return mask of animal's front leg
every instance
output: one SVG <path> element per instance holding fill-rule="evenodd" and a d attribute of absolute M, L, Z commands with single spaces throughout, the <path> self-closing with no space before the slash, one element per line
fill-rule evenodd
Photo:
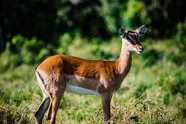
<path fill-rule="evenodd" d="M 104 119 L 105 123 L 109 124 L 110 122 L 109 123 L 110 117 L 110 104 L 112 96 L 112 94 L 110 93 L 103 93 L 105 94 L 101 94 L 102 106 L 104 115 Z"/>

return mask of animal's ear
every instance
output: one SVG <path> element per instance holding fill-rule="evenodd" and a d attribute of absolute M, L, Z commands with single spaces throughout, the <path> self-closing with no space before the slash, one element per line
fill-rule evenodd
<path fill-rule="evenodd" d="M 125 33 L 125 30 L 123 26 L 119 26 L 118 28 L 118 32 L 121 38 L 123 38 Z"/>
<path fill-rule="evenodd" d="M 135 30 L 139 37 L 140 36 L 141 36 L 145 34 L 147 30 L 149 25 L 147 24 L 145 24 L 139 27 L 139 28 Z"/>

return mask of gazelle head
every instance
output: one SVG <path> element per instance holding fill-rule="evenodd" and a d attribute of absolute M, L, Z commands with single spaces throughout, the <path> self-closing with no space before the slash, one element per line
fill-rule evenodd
<path fill-rule="evenodd" d="M 149 25 L 145 25 L 145 24 L 141 26 L 135 30 L 134 31 L 130 30 L 125 31 L 124 27 L 123 26 L 119 26 L 118 28 L 118 32 L 121 38 L 122 38 L 122 42 L 127 42 L 127 48 L 129 52 L 130 52 L 134 51 L 138 53 L 138 54 L 143 52 L 144 50 L 144 49 L 140 43 L 138 39 L 138 36 L 141 36 L 146 33 L 148 26 Z"/>

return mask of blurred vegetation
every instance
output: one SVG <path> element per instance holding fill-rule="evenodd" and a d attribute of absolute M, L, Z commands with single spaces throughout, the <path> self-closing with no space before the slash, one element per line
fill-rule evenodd
<path fill-rule="evenodd" d="M 131 70 L 129 74 L 124 81 L 121 87 L 112 100 L 112 116 L 111 123 L 168 123 L 172 124 L 177 123 L 186 123 L 186 68 L 186 15 L 185 10 L 186 0 L 180 0 L 175 1 L 167 0 L 110 0 L 31 0 L 18 1 L 10 0 L 1 0 L 0 3 L 0 89 L 0 123 L 5 124 L 18 123 L 34 123 L 34 119 L 33 114 L 42 100 L 42 93 L 37 84 L 35 79 L 34 72 L 35 67 L 47 57 L 54 54 L 66 54 L 88 59 L 101 59 L 116 60 L 119 56 L 121 44 L 121 38 L 118 36 L 117 27 L 122 24 L 126 29 L 135 29 L 143 24 L 150 24 L 147 34 L 139 39 L 146 50 L 141 55 L 133 54 L 133 62 Z M 100 99 L 96 96 L 88 96 L 66 93 L 62 99 L 57 117 L 57 122 L 70 123 L 103 123 L 103 119 Z"/>
<path fill-rule="evenodd" d="M 55 48 L 59 46 L 59 42 L 57 42 L 63 34 L 68 33 L 73 40 L 75 32 L 79 32 L 81 36 L 90 39 L 99 37 L 103 39 L 109 39 L 115 35 L 117 35 L 117 27 L 120 25 L 124 25 L 128 29 L 133 29 L 139 26 L 144 23 L 150 24 L 150 27 L 148 35 L 149 37 L 158 38 L 171 38 L 174 36 L 179 35 L 177 40 L 182 43 L 184 38 L 180 37 L 180 35 L 182 36 L 186 29 L 185 24 L 185 19 L 186 15 L 185 11 L 186 0 L 180 0 L 175 1 L 165 0 L 164 1 L 158 0 L 113 0 L 68 0 L 26 0 L 22 1 L 6 0 L 1 0 L 0 9 L 1 7 L 0 16 L 0 35 L 1 51 L 4 51 L 8 43 L 10 45 L 8 49 L 9 49 L 14 53 L 18 53 L 20 50 L 20 45 L 26 44 L 26 41 L 20 42 L 15 42 L 14 37 L 21 34 L 24 38 L 32 39 L 33 37 L 42 42 L 38 47 L 38 43 L 32 43 L 32 44 L 39 48 L 33 51 L 36 56 L 40 51 L 41 47 L 44 48 L 50 44 L 51 46 Z M 56 51 L 52 48 L 49 49 L 49 54 L 54 54 Z"/>

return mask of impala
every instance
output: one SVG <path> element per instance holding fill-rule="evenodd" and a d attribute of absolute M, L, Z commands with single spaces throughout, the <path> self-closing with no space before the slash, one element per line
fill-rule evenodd
<path fill-rule="evenodd" d="M 119 26 L 118 31 L 119 34 L 122 39 L 122 46 L 120 56 L 116 61 L 96 60 L 87 60 L 71 56 L 63 55 L 55 55 L 48 58 L 44 61 L 36 68 L 35 73 L 37 81 L 43 93 L 43 100 L 36 113 L 35 112 L 36 123 L 41 124 L 45 113 L 48 109 L 47 119 L 49 124 L 53 124 L 55 123 L 57 111 L 62 97 L 65 91 L 73 92 L 79 94 L 93 94 L 101 96 L 102 105 L 104 116 L 104 122 L 109 124 L 110 116 L 110 104 L 113 93 L 118 90 L 122 82 L 128 73 L 131 67 L 132 57 L 132 52 L 134 51 L 138 53 L 142 53 L 144 49 L 138 40 L 138 36 L 141 36 L 147 32 L 148 25 L 141 25 L 138 29 L 125 31 L 124 26 Z"/>

